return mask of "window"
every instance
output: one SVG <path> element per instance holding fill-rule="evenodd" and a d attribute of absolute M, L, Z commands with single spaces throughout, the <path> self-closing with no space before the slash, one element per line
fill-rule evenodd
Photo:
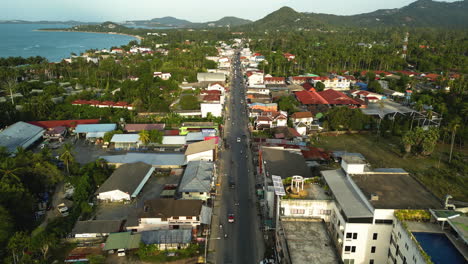
<path fill-rule="evenodd" d="M 405 243 L 405 249 L 408 250 L 409 248 L 407 243 Z"/>
<path fill-rule="evenodd" d="M 179 219 L 179 217 L 177 216 L 173 216 L 175 217 L 171 217 L 175 220 Z"/>
<path fill-rule="evenodd" d="M 352 246 L 351 248 L 351 252 L 354 253 L 356 252 L 356 246 Z"/>
<path fill-rule="evenodd" d="M 393 224 L 393 220 L 389 219 L 376 219 L 375 222 L 375 224 Z"/>
<path fill-rule="evenodd" d="M 359 235 L 357 233 L 353 233 L 353 239 L 357 239 L 357 235 Z"/>
<path fill-rule="evenodd" d="M 347 238 L 351 239 L 352 237 L 352 233 L 346 233 L 346 238 L 349 239 Z"/>
<path fill-rule="evenodd" d="M 373 233 L 373 240 L 377 240 L 378 236 L 378 233 Z"/>
<path fill-rule="evenodd" d="M 344 259 L 343 262 L 344 260 L 344 264 L 354 264 L 354 259 Z"/>
<path fill-rule="evenodd" d="M 398 232 L 398 237 L 401 238 L 401 234 L 402 233 Z"/>
<path fill-rule="evenodd" d="M 202 195 L 205 193 L 203 192 L 198 193 L 201 195 Z"/>
<path fill-rule="evenodd" d="M 345 246 L 345 253 L 348 253 L 349 254 L 351 250 L 351 246 Z"/>
<path fill-rule="evenodd" d="M 374 264 L 374 259 L 370 259 L 369 264 Z"/>
<path fill-rule="evenodd" d="M 305 214 L 305 209 L 296 209 L 292 208 L 291 210 L 290 208 L 290 213 L 293 214 Z"/>
<path fill-rule="evenodd" d="M 376 252 L 376 248 L 377 247 L 373 246 L 371 248 L 371 253 L 375 253 Z"/>
<path fill-rule="evenodd" d="M 331 214 L 331 210 L 320 210 L 320 214 L 323 215 L 330 215 Z"/>

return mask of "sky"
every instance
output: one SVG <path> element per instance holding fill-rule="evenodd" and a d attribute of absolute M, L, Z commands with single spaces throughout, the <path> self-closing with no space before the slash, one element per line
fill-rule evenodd
<path fill-rule="evenodd" d="M 0 20 L 12 20 L 17 19 L 33 21 L 40 20 L 58 21 L 75 20 L 87 22 L 95 22 L 112 21 L 119 22 L 127 20 L 142 20 L 170 16 L 195 22 L 204 22 L 217 20 L 225 16 L 234 16 L 246 19 L 257 20 L 284 6 L 288 6 L 299 12 L 309 12 L 342 15 L 350 15 L 370 12 L 380 9 L 400 8 L 413 2 L 416 0 L 252 0 L 142 0 L 22 0 L 2 0 L 0 16 Z M 444 2 L 453 2 L 456 0 L 447 0 Z"/>

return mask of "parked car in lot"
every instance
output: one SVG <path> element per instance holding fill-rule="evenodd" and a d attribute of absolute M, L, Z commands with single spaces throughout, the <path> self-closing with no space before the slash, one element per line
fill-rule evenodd
<path fill-rule="evenodd" d="M 64 203 L 62 203 L 58 205 L 57 208 L 61 215 L 61 216 L 65 217 L 69 215 L 68 208 Z"/>
<path fill-rule="evenodd" d="M 118 249 L 117 252 L 117 256 L 122 257 L 120 256 L 125 256 L 126 254 L 125 253 L 125 249 Z"/>

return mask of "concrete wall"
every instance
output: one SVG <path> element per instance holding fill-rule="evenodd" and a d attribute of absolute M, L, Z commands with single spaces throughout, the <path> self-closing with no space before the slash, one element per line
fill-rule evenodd
<path fill-rule="evenodd" d="M 203 192 L 201 195 L 200 192 L 190 192 L 187 194 L 186 192 L 182 192 L 182 199 L 191 200 L 202 200 L 206 201 L 210 196 L 208 192 Z"/>
<path fill-rule="evenodd" d="M 357 174 L 362 173 L 364 172 L 364 168 L 365 164 L 349 164 L 344 160 L 342 160 L 341 165 L 344 170 L 349 174 Z"/>
<path fill-rule="evenodd" d="M 411 235 L 407 233 L 401 222 L 395 219 L 393 230 L 391 234 L 391 242 L 389 247 L 390 251 L 390 255 L 386 261 L 381 263 L 390 263 L 403 264 L 405 258 L 407 264 L 426 263 L 424 259 L 419 250 L 419 246 L 416 242 L 412 240 Z M 398 255 L 397 252 L 397 247 L 398 249 Z M 396 259 L 396 262 L 393 261 Z"/>
<path fill-rule="evenodd" d="M 329 222 L 332 209 L 332 204 L 335 203 L 331 200 L 311 200 L 289 199 L 282 199 L 280 203 L 280 210 L 281 216 L 289 217 L 293 217 L 316 218 L 323 219 L 327 222 Z"/>

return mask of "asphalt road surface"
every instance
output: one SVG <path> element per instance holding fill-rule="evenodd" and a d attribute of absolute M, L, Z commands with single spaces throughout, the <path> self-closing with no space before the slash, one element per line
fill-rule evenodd
<path fill-rule="evenodd" d="M 219 212 L 219 221 L 223 227 L 212 227 L 219 228 L 219 235 L 220 239 L 216 240 L 215 258 L 217 263 L 243 263 L 241 264 L 259 263 L 263 257 L 264 245 L 262 233 L 260 229 L 255 192 L 255 181 L 253 173 L 252 159 L 249 144 L 250 137 L 247 126 L 248 124 L 247 108 L 245 98 L 245 88 L 243 82 L 243 77 L 240 69 L 239 56 L 237 55 L 234 61 L 234 68 L 231 80 L 231 93 L 227 103 L 225 137 L 226 142 L 228 146 L 221 154 L 221 162 L 224 164 L 222 173 L 223 177 L 221 187 L 221 198 Z M 228 214 L 234 214 L 235 219 L 234 223 L 228 223 Z M 236 187 L 232 187 L 230 183 L 234 183 Z M 223 236 L 227 233 L 227 237 Z"/>

